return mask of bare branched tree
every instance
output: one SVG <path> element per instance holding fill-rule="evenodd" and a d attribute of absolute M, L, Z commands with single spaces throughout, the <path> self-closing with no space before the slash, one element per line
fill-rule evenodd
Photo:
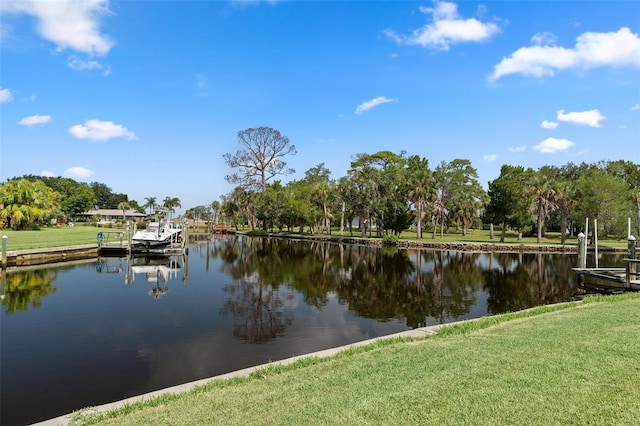
<path fill-rule="evenodd" d="M 288 137 L 282 135 L 278 130 L 268 127 L 251 128 L 238 132 L 238 140 L 242 148 L 234 154 L 228 152 L 222 156 L 230 167 L 237 169 L 235 173 L 224 177 L 230 183 L 240 185 L 244 187 L 264 191 L 269 180 L 278 175 L 287 175 L 295 172 L 293 168 L 288 168 L 282 158 L 287 155 L 296 155 L 296 147 L 290 144 Z"/>

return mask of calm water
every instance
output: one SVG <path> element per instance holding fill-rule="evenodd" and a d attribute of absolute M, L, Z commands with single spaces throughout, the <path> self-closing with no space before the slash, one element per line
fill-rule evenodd
<path fill-rule="evenodd" d="M 276 360 L 415 328 L 528 308 L 533 306 L 570 300 L 577 290 L 577 278 L 570 268 L 577 262 L 574 255 L 464 253 L 427 250 L 387 250 L 361 246 L 260 238 L 224 237 L 192 243 L 189 256 L 166 259 L 133 258 L 100 258 L 78 264 L 7 273 L 3 280 L 1 331 L 1 424 L 6 425 L 30 423 L 62 415 L 86 406 L 98 405 L 166 387 Z M 620 263 L 624 255 L 604 255 L 599 264 L 610 266 Z"/>

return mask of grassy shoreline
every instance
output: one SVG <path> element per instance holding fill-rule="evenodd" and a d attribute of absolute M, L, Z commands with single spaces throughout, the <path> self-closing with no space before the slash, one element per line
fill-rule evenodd
<path fill-rule="evenodd" d="M 386 339 L 367 346 L 350 349 L 330 358 L 306 358 L 287 366 L 274 366 L 257 371 L 247 379 L 216 380 L 183 394 L 165 396 L 129 405 L 115 411 L 94 415 L 81 411 L 74 414 L 75 424 L 121 425 L 172 424 L 525 424 L 634 424 L 640 409 L 640 314 L 640 293 L 628 293 L 623 295 L 590 297 L 582 301 L 549 306 L 445 326 L 433 337 L 414 339 Z"/>
<path fill-rule="evenodd" d="M 0 236 L 7 235 L 7 251 L 14 251 L 43 248 L 64 247 L 78 245 L 97 244 L 96 236 L 98 232 L 119 232 L 125 230 L 121 229 L 75 225 L 77 226 L 60 228 L 56 227 L 45 228 L 40 230 L 26 230 L 16 231 L 9 229 L 0 230 Z M 489 231 L 479 230 L 471 230 L 464 236 L 459 233 L 448 233 L 432 239 L 430 234 L 425 234 L 422 239 L 416 239 L 415 232 L 405 231 L 399 238 L 404 241 L 420 241 L 426 243 L 466 243 L 499 244 L 499 233 L 496 233 L 494 240 L 490 239 Z M 549 246 L 557 247 L 561 246 L 559 233 L 548 233 L 547 237 L 538 245 L 535 237 L 524 237 L 518 241 L 516 232 L 508 232 L 504 244 L 516 246 Z M 627 247 L 627 240 L 606 239 L 598 242 L 600 248 L 623 249 Z M 577 247 L 577 239 L 567 237 L 566 247 Z M 340 237 L 337 230 L 333 230 L 331 237 Z M 344 237 L 351 237 L 347 229 Z M 354 232 L 353 237 L 359 237 L 360 233 Z M 274 235 L 284 235 L 284 233 L 270 233 Z M 320 236 L 328 236 L 325 234 L 316 234 Z"/>

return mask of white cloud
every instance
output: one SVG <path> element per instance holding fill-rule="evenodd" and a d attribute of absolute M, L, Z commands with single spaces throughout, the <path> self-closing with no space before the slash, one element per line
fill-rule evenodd
<path fill-rule="evenodd" d="M 72 177 L 85 178 L 90 176 L 94 174 L 92 170 L 81 167 L 71 167 L 64 172 L 64 175 L 68 177 Z"/>
<path fill-rule="evenodd" d="M 134 133 L 129 131 L 126 127 L 109 121 L 92 120 L 88 120 L 82 125 L 78 124 L 73 126 L 68 130 L 70 134 L 79 139 L 87 139 L 95 141 L 102 141 L 119 137 L 125 137 L 130 140 L 135 140 L 137 138 Z"/>
<path fill-rule="evenodd" d="M 568 149 L 574 145 L 574 142 L 566 139 L 548 138 L 541 142 L 537 145 L 533 146 L 533 149 L 541 152 L 542 153 L 554 153 L 558 151 L 562 151 Z"/>
<path fill-rule="evenodd" d="M 489 155 L 484 155 L 482 158 L 486 161 L 492 162 L 496 160 L 497 156 L 496 154 L 487 154 Z"/>
<path fill-rule="evenodd" d="M 386 103 L 395 102 L 395 100 L 388 98 L 384 96 L 381 96 L 365 102 L 357 106 L 356 111 L 355 109 L 355 114 L 360 114 L 373 108 L 379 105 Z"/>
<path fill-rule="evenodd" d="M 46 170 L 43 170 L 40 174 L 40 176 L 47 177 L 55 177 L 58 176 L 54 173 Z"/>
<path fill-rule="evenodd" d="M 434 1 L 434 8 L 420 7 L 421 12 L 432 16 L 432 23 L 428 23 L 424 27 L 414 30 L 410 36 L 400 35 L 391 30 L 386 30 L 385 35 L 399 44 L 418 45 L 425 47 L 429 47 L 444 51 L 448 51 L 451 44 L 467 42 L 480 42 L 488 39 L 501 30 L 495 23 L 484 23 L 474 18 L 463 19 L 458 13 L 456 4 L 444 1 Z"/>
<path fill-rule="evenodd" d="M 70 56 L 67 60 L 67 66 L 75 71 L 80 71 L 96 69 L 101 69 L 104 67 L 97 61 L 92 59 L 90 60 L 81 59 L 75 56 Z"/>
<path fill-rule="evenodd" d="M 541 127 L 545 129 L 554 129 L 558 127 L 559 123 L 551 121 L 545 120 L 543 120 L 541 124 Z"/>
<path fill-rule="evenodd" d="M 42 37 L 55 43 L 57 52 L 70 49 L 92 55 L 103 55 L 108 54 L 114 43 L 100 32 L 100 17 L 112 14 L 109 8 L 109 0 L 91 0 L 87 1 L 67 0 L 46 1 L 38 0 L 22 0 L 20 1 L 3 1 L 0 10 L 4 13 L 23 13 L 33 16 L 37 21 L 37 31 Z"/>
<path fill-rule="evenodd" d="M 524 146 L 512 147 L 511 147 L 507 149 L 511 152 L 524 152 L 527 148 L 527 146 L 526 145 L 522 145 Z"/>
<path fill-rule="evenodd" d="M 553 76 L 555 72 L 570 69 L 588 70 L 593 68 L 605 66 L 613 66 L 620 67 L 625 66 L 640 67 L 640 38 L 626 27 L 622 27 L 616 32 L 602 33 L 586 32 L 577 37 L 575 47 L 567 48 L 554 45 L 535 45 L 518 49 L 510 56 L 502 59 L 494 68 L 493 72 L 488 79 L 494 81 L 504 76 L 511 74 L 522 74 L 536 77 Z M 549 41 L 549 37 L 542 39 L 535 39 L 536 42 Z"/>
<path fill-rule="evenodd" d="M 571 112 L 567 113 L 563 110 L 557 110 L 557 120 L 565 122 L 570 122 L 575 124 L 586 125 L 592 127 L 602 127 L 600 122 L 606 119 L 597 109 L 590 110 L 581 112 Z"/>
<path fill-rule="evenodd" d="M 544 32 L 540 33 L 536 33 L 531 39 L 532 42 L 536 45 L 544 45 L 555 44 L 556 40 L 557 40 L 556 36 L 552 33 L 547 32 Z"/>
<path fill-rule="evenodd" d="M 51 116 L 47 115 L 32 115 L 34 116 L 29 116 L 22 119 L 18 122 L 18 124 L 28 126 L 32 126 L 38 124 L 45 124 L 51 121 Z"/>
<path fill-rule="evenodd" d="M 10 101 L 12 98 L 12 94 L 10 89 L 5 89 L 7 88 L 3 89 L 0 89 L 0 103 L 2 103 Z"/>
<path fill-rule="evenodd" d="M 633 111 L 635 111 L 640 110 L 640 104 L 636 104 L 630 109 Z"/>

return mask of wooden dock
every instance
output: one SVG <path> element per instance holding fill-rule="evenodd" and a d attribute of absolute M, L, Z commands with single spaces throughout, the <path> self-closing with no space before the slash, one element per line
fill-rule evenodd
<path fill-rule="evenodd" d="M 586 261 L 587 252 L 586 247 L 586 237 L 582 234 L 579 235 L 579 267 L 572 269 L 578 274 L 580 282 L 584 282 L 584 277 L 591 277 L 610 282 L 626 290 L 640 291 L 640 260 L 637 255 L 640 252 L 638 242 L 631 234 L 628 238 L 628 256 L 623 259 L 625 263 L 625 267 L 604 267 L 586 268 Z M 596 257 L 597 255 L 597 247 L 596 249 Z"/>
<path fill-rule="evenodd" d="M 169 246 L 153 248 L 147 248 L 143 246 L 130 246 L 126 241 L 121 244 L 111 242 L 113 243 L 104 243 L 99 246 L 99 254 L 110 254 L 114 255 L 121 254 L 126 254 L 139 255 L 146 254 L 169 255 L 179 255 L 188 254 L 188 248 L 184 246 L 180 243 Z"/>
<path fill-rule="evenodd" d="M 183 227 L 182 230 L 181 240 L 162 247 L 148 247 L 132 244 L 132 237 L 135 232 L 135 225 L 132 230 L 130 227 L 124 230 L 110 231 L 105 231 L 98 233 L 97 237 L 99 254 L 104 255 L 145 255 L 149 254 L 158 255 L 183 255 L 188 254 L 188 227 Z"/>

